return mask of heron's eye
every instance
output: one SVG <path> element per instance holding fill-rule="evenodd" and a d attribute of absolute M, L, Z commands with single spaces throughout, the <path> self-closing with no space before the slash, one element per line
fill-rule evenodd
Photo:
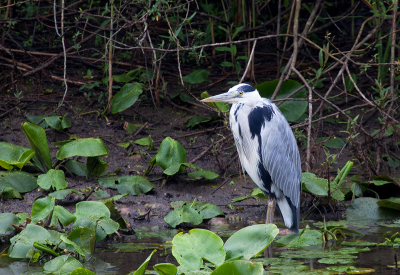
<path fill-rule="evenodd" d="M 241 97 L 243 95 L 243 91 L 240 91 L 239 94 Z"/>

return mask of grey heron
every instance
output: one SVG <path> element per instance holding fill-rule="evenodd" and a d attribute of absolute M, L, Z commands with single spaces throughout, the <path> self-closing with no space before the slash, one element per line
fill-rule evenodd
<path fill-rule="evenodd" d="M 302 178 L 300 156 L 296 140 L 289 124 L 276 105 L 268 99 L 261 97 L 257 89 L 248 84 L 238 84 L 225 93 L 201 100 L 205 102 L 225 102 L 232 103 L 229 115 L 230 126 L 236 145 L 240 161 L 243 169 L 263 192 L 269 198 L 275 200 L 285 226 L 292 231 L 297 233 L 299 228 L 300 204 L 300 197 Z M 270 202 L 267 212 L 267 222 L 273 220 L 274 208 Z"/>

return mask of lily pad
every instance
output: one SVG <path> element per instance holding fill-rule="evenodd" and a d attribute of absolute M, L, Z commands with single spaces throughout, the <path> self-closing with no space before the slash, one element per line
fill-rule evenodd
<path fill-rule="evenodd" d="M 244 275 L 242 274 L 251 275 L 260 275 L 264 274 L 264 270 L 262 265 L 258 263 L 247 261 L 235 260 L 237 261 L 233 261 L 227 262 L 223 264 L 213 271 L 210 275 Z"/>
<path fill-rule="evenodd" d="M 172 241 L 173 246 L 172 249 L 172 253 L 178 262 L 179 264 L 192 271 L 198 270 L 203 267 L 203 259 L 204 259 L 218 266 L 224 262 L 225 258 L 225 252 L 222 239 L 212 232 L 204 229 L 193 229 L 187 234 L 180 233 L 176 235 Z"/>
<path fill-rule="evenodd" d="M 293 233 L 285 236 L 276 241 L 275 244 L 277 245 L 289 247 L 302 247 L 314 245 L 318 245 L 323 243 L 322 236 L 320 232 L 316 230 L 308 230 L 301 234 L 302 235 Z"/>
<path fill-rule="evenodd" d="M 274 224 L 260 224 L 246 227 L 238 231 L 229 238 L 226 242 L 224 246 L 226 253 L 226 260 L 238 258 L 242 258 L 246 260 L 258 255 L 266 249 L 272 242 L 280 231 Z"/>
<path fill-rule="evenodd" d="M 399 211 L 387 208 L 379 207 L 377 203 L 378 199 L 365 197 L 363 198 L 358 198 L 354 200 L 353 204 L 348 207 L 346 211 L 346 217 L 348 221 L 369 220 L 381 220 L 385 219 L 389 220 L 398 218 L 400 217 L 400 213 Z"/>
<path fill-rule="evenodd" d="M 8 256 L 12 258 L 26 258 L 29 250 L 33 249 L 33 243 L 36 241 L 41 243 L 45 243 L 51 237 L 47 230 L 40 226 L 32 224 L 28 224 L 25 230 L 24 230 L 19 234 L 15 236 L 11 239 L 11 245 L 8 251 Z"/>

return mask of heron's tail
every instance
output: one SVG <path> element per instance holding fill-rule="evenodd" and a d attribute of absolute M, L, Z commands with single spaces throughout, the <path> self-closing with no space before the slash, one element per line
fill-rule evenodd
<path fill-rule="evenodd" d="M 300 207 L 298 207 L 294 206 L 290 199 L 282 194 L 282 196 L 276 198 L 276 204 L 279 211 L 281 215 L 283 221 L 286 227 L 290 230 L 296 233 L 298 233 L 299 229 L 300 213 Z"/>

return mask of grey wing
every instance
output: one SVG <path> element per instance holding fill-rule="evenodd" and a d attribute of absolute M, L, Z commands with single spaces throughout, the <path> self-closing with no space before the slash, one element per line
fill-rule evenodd
<path fill-rule="evenodd" d="M 266 121 L 263 128 L 262 126 L 260 135 L 262 140 L 262 158 L 264 167 L 269 173 L 274 184 L 282 191 L 284 195 L 290 198 L 294 206 L 299 207 L 300 203 L 300 194 L 302 177 L 301 170 L 301 162 L 299 152 L 296 141 L 291 128 L 283 115 L 278 108 L 268 100 L 264 100 L 263 104 L 273 105 L 274 111 L 274 117 L 270 121 Z"/>

